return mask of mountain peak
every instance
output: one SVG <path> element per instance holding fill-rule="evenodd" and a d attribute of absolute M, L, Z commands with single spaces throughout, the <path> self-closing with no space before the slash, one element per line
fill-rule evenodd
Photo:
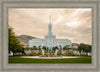
<path fill-rule="evenodd" d="M 28 45 L 28 41 L 32 39 L 39 39 L 37 38 L 32 36 L 26 35 L 19 35 L 21 36 L 17 36 L 17 37 L 20 41 L 22 44 L 27 45 Z"/>

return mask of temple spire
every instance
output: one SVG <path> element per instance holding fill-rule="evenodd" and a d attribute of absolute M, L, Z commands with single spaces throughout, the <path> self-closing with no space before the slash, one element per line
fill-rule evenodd
<path fill-rule="evenodd" d="M 49 16 L 50 22 L 51 25 L 51 16 Z"/>
<path fill-rule="evenodd" d="M 51 20 L 51 16 L 49 16 L 50 20 L 49 27 L 48 25 L 49 33 L 47 34 L 52 35 L 52 29 Z"/>

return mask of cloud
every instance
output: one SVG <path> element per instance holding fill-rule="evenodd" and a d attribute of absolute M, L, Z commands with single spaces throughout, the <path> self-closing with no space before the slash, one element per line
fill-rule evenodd
<path fill-rule="evenodd" d="M 14 33 L 15 31 L 16 35 L 21 35 L 23 34 L 32 36 L 40 38 L 44 38 L 44 34 L 45 36 L 48 32 L 48 25 L 50 21 L 49 18 L 49 16 L 52 16 L 51 21 L 52 25 L 52 29 L 54 36 L 55 34 L 57 38 L 61 38 L 66 39 L 66 38 L 71 39 L 72 42 L 81 43 L 81 42 L 91 44 L 92 41 L 91 40 L 92 36 L 91 35 L 92 31 L 91 33 L 91 17 L 92 19 L 91 14 L 91 8 L 57 8 L 51 9 L 53 8 L 47 9 L 43 9 L 21 8 L 10 8 L 9 11 L 9 25 L 13 27 L 14 29 Z"/>

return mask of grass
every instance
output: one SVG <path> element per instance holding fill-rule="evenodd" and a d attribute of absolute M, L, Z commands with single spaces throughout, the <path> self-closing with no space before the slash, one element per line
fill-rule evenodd
<path fill-rule="evenodd" d="M 14 57 L 9 57 L 9 63 L 12 64 L 19 64 L 17 63 L 26 64 L 30 64 L 34 63 L 37 64 L 35 63 L 44 64 L 42 63 L 47 64 L 45 63 L 49 64 L 47 63 L 53 63 L 51 64 L 58 63 L 56 64 L 61 63 L 59 64 L 63 63 L 64 65 L 64 63 L 77 64 L 75 63 L 79 64 L 77 63 L 82 64 L 87 64 L 85 63 L 90 64 L 91 62 L 91 57 L 86 57 L 74 58 L 70 58 L 66 59 L 68 58 L 64 59 L 36 59 L 28 58 Z"/>

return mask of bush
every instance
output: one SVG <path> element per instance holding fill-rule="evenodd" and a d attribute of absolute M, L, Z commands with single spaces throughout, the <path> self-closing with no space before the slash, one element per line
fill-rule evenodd
<path fill-rule="evenodd" d="M 36 56 L 37 55 L 35 51 L 34 53 L 31 54 L 34 56 Z"/>
<path fill-rule="evenodd" d="M 14 56 L 22 56 L 22 54 L 14 54 Z"/>
<path fill-rule="evenodd" d="M 62 55 L 62 51 L 61 50 L 57 52 L 57 55 Z"/>
<path fill-rule="evenodd" d="M 42 51 L 41 53 L 39 50 L 38 55 L 42 55 Z"/>
<path fill-rule="evenodd" d="M 64 54 L 63 56 L 68 56 L 68 54 Z"/>
<path fill-rule="evenodd" d="M 54 55 L 55 58 L 57 55 Z"/>
<path fill-rule="evenodd" d="M 26 50 L 31 50 L 33 48 L 31 48 L 27 46 L 28 47 L 23 48 Z"/>

